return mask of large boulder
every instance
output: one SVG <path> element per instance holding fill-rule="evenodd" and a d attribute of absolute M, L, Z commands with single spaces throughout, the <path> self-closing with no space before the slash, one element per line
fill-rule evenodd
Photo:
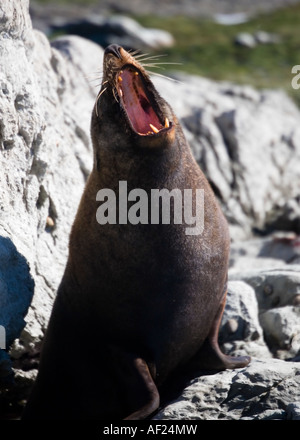
<path fill-rule="evenodd" d="M 174 45 L 174 39 L 170 33 L 159 29 L 145 28 L 133 19 L 129 17 L 116 15 L 117 16 L 106 17 L 94 14 L 74 21 L 66 20 L 65 21 L 59 20 L 49 23 L 53 32 L 59 32 L 78 35 L 91 40 L 104 46 L 111 44 L 118 44 L 128 49 L 143 50 L 155 50 Z"/>
<path fill-rule="evenodd" d="M 261 360 L 254 359 L 248 367 L 237 370 L 227 370 L 214 374 L 205 374 L 192 380 L 186 387 L 180 396 L 166 406 L 155 416 L 153 420 L 177 420 L 181 419 L 188 420 L 299 420 L 300 392 L 300 367 L 299 363 L 270 359 Z"/>
<path fill-rule="evenodd" d="M 179 82 L 169 81 L 159 77 L 155 79 L 155 83 L 165 98 L 169 101 L 180 118 L 196 159 L 205 173 L 220 201 L 230 224 L 232 236 L 235 240 L 249 238 L 254 230 L 270 230 L 279 225 L 281 229 L 294 230 L 299 234 L 300 230 L 299 200 L 300 192 L 300 128 L 299 124 L 300 114 L 299 110 L 283 91 L 268 90 L 258 91 L 249 86 L 240 86 L 227 83 L 217 83 L 207 79 L 182 75 L 175 75 Z"/>
<path fill-rule="evenodd" d="M 96 93 L 90 76 L 101 70 L 103 50 L 96 45 L 78 37 L 69 37 L 62 41 L 58 40 L 52 46 L 43 34 L 32 29 L 28 11 L 28 1 L 5 0 L 0 3 L 0 56 L 1 60 L 0 83 L 0 143 L 1 147 L 0 164 L 0 198 L 1 202 L 0 219 L 0 259 L 1 263 L 0 278 L 0 324 L 6 329 L 7 349 L 19 335 L 25 324 L 24 318 L 26 314 L 27 325 L 22 337 L 17 343 L 19 357 L 25 353 L 35 353 L 41 343 L 48 320 L 57 288 L 64 270 L 68 249 L 68 237 L 85 181 L 92 164 L 92 151 L 89 133 L 90 116 Z M 7 361 L 3 368 L 7 369 Z"/>

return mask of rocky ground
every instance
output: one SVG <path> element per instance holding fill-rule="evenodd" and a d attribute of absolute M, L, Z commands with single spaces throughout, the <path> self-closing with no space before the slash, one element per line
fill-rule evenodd
<path fill-rule="evenodd" d="M 249 354 L 254 358 L 249 367 L 236 371 L 227 371 L 209 375 L 205 373 L 191 381 L 180 395 L 156 415 L 156 419 L 300 419 L 300 328 L 299 324 L 300 284 L 300 210 L 299 205 L 300 191 L 300 111 L 282 91 L 257 91 L 250 87 L 216 82 L 180 74 L 172 81 L 159 77 L 153 79 L 160 92 L 172 105 L 182 124 L 195 156 L 208 178 L 228 218 L 232 239 L 228 300 L 222 324 L 220 339 L 224 350 L 232 354 Z M 92 164 L 92 151 L 89 130 L 89 120 L 99 81 L 103 49 L 90 41 L 75 36 L 61 37 L 50 44 L 43 33 L 32 30 L 27 1 L 5 0 L 0 3 L 0 152 L 0 262 L 0 324 L 6 328 L 7 350 L 0 350 L 0 409 L 3 417 L 17 417 L 35 378 L 39 351 L 55 294 L 63 272 L 67 254 L 68 235 L 86 179 Z M 12 371 L 16 377 L 12 384 Z"/>

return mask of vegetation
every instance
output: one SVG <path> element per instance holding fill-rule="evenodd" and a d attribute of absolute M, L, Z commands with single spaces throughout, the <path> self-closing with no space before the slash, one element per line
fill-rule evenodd
<path fill-rule="evenodd" d="M 173 47 L 159 52 L 166 55 L 161 61 L 180 64 L 174 66 L 165 65 L 165 70 L 160 73 L 165 73 L 171 68 L 207 77 L 217 80 L 226 80 L 243 84 L 250 84 L 258 88 L 282 88 L 300 104 L 300 90 L 294 90 L 290 84 L 293 77 L 291 70 L 294 65 L 300 65 L 300 5 L 299 4 L 267 14 L 259 16 L 246 23 L 230 26 L 221 25 L 207 19 L 188 17 L 183 15 L 166 17 L 158 16 L 137 16 L 133 17 L 144 26 L 163 29 L 168 31 L 174 36 L 176 43 Z M 235 38 L 238 33 L 245 32 L 253 34 L 259 31 L 265 31 L 279 36 L 279 42 L 275 44 L 260 44 L 253 48 L 242 47 L 235 44 Z M 53 0 L 57 3 L 71 3 L 91 4 L 97 0 Z M 44 3 L 50 0 L 37 0 Z"/>
<path fill-rule="evenodd" d="M 300 105 L 300 90 L 294 90 L 291 85 L 292 75 L 291 70 L 294 65 L 300 65 L 300 4 L 271 14 L 260 16 L 246 23 L 232 26 L 219 25 L 211 21 L 195 18 L 190 18 L 182 16 L 172 17 L 134 17 L 144 26 L 164 29 L 172 33 L 176 41 L 175 46 L 164 51 L 168 62 L 181 63 L 175 68 L 190 73 L 204 76 L 217 80 L 226 80 L 243 84 L 250 84 L 259 88 L 284 88 Z M 275 44 L 260 44 L 253 48 L 242 47 L 235 44 L 235 36 L 242 32 L 253 34 L 259 31 L 265 31 L 279 36 L 279 42 Z"/>

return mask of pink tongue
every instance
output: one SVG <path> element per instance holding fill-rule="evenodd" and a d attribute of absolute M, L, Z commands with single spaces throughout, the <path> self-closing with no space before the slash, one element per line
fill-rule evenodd
<path fill-rule="evenodd" d="M 154 133 L 150 126 L 150 123 L 159 130 L 163 128 L 145 93 L 141 79 L 135 72 L 126 69 L 121 73 L 122 82 L 123 102 L 124 102 L 127 114 L 135 131 L 141 134 Z"/>

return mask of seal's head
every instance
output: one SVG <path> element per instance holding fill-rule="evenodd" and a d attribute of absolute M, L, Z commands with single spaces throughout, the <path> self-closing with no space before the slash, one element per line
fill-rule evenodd
<path fill-rule="evenodd" d="M 143 66 L 128 52 L 118 45 L 109 45 L 104 53 L 102 85 L 95 104 L 92 119 L 92 131 L 94 143 L 99 143 L 99 136 L 101 136 L 101 146 L 105 147 L 106 141 L 112 149 L 111 141 L 112 135 L 119 150 L 123 146 L 127 147 L 130 140 L 132 145 L 140 147 L 166 147 L 174 141 L 176 118 L 170 107 L 161 97 L 155 88 Z"/>

